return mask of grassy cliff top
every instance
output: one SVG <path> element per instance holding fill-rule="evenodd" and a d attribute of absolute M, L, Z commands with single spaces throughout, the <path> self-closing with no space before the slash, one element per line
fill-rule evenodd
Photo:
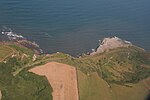
<path fill-rule="evenodd" d="M 33 51 L 27 48 L 17 44 L 7 43 L 1 43 L 0 46 L 0 89 L 2 93 L 2 97 L 1 100 L 52 100 L 52 88 L 45 77 L 43 76 L 39 76 L 29 72 L 26 70 L 24 70 L 24 67 L 28 65 L 29 63 L 33 63 L 33 58 L 34 54 Z"/>
<path fill-rule="evenodd" d="M 51 54 L 44 57 L 41 59 L 44 59 L 48 61 L 55 61 L 64 63 L 69 64 L 74 66 L 79 70 L 80 70 L 85 73 L 85 74 L 90 76 L 91 73 L 96 72 L 99 76 L 100 77 L 109 82 L 114 82 L 120 84 L 137 82 L 145 78 L 149 77 L 150 73 L 150 57 L 148 53 L 139 48 L 132 46 L 125 48 L 127 47 L 113 49 L 106 52 L 101 53 L 94 55 L 84 55 L 79 58 L 72 57 L 69 55 L 61 53 Z"/>
<path fill-rule="evenodd" d="M 148 78 L 150 75 L 150 52 L 147 52 L 140 48 L 135 46 L 121 47 L 116 48 L 108 50 L 104 52 L 95 54 L 96 55 L 88 55 L 84 54 L 81 56 L 77 58 L 78 57 L 73 57 L 68 54 L 63 53 L 59 52 L 52 54 L 45 54 L 41 55 L 33 54 L 35 53 L 31 50 L 25 47 L 18 44 L 8 43 L 4 43 L 6 44 L 1 43 L 0 46 L 0 89 L 2 92 L 2 100 L 7 100 L 11 98 L 12 96 L 11 100 L 26 100 L 24 99 L 31 100 L 29 99 L 36 100 L 50 100 L 52 99 L 52 95 L 48 95 L 52 93 L 52 89 L 46 78 L 44 77 L 39 76 L 32 73 L 28 72 L 28 69 L 35 67 L 35 66 L 45 64 L 45 63 L 53 61 L 68 64 L 73 66 L 77 68 L 78 71 L 82 72 L 85 76 L 86 77 L 94 82 L 94 83 L 89 83 L 92 81 L 84 81 L 86 82 L 90 82 L 83 86 L 85 86 L 88 84 L 95 84 L 95 80 L 93 77 L 93 73 L 97 75 L 96 78 L 99 78 L 105 81 L 109 87 L 109 84 L 118 84 L 113 87 L 116 92 L 116 90 L 115 86 L 118 87 L 118 85 L 129 86 L 126 84 L 133 83 L 137 83 L 144 79 Z M 84 89 L 82 86 L 80 89 Z M 77 77 L 80 77 L 80 73 L 79 76 Z"/>
<path fill-rule="evenodd" d="M 52 54 L 36 55 L 29 49 L 25 47 L 15 44 L 0 44 L 2 49 L 0 50 L 1 54 L 0 59 L 6 61 L 10 58 L 12 59 L 16 59 L 16 61 L 21 62 L 21 65 L 14 67 L 12 72 L 14 76 L 20 73 L 22 70 L 31 68 L 37 65 L 40 65 L 48 62 L 53 61 L 64 63 L 74 66 L 79 70 L 86 74 L 90 76 L 91 73 L 96 72 L 99 76 L 100 77 L 109 82 L 114 82 L 120 84 L 130 83 L 137 82 L 150 76 L 150 53 L 145 51 L 142 49 L 138 47 L 134 46 L 124 47 L 120 47 L 107 51 L 93 55 L 88 55 L 84 54 L 78 58 L 70 56 L 70 55 L 63 53 L 59 52 Z"/>

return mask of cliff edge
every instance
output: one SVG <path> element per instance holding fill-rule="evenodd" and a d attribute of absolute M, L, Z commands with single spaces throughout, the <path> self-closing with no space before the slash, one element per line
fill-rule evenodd
<path fill-rule="evenodd" d="M 96 50 L 95 50 L 90 54 L 93 55 L 100 53 L 103 53 L 105 51 L 109 51 L 110 49 L 114 49 L 120 47 L 127 47 L 132 46 L 132 43 L 128 41 L 124 40 L 121 39 L 115 36 L 113 37 L 105 38 L 101 41 L 100 42 L 100 43 Z"/>

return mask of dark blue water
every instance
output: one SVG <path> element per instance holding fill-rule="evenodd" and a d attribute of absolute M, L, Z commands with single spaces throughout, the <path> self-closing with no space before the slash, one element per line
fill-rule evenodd
<path fill-rule="evenodd" d="M 117 36 L 130 41 L 137 45 L 146 49 L 150 51 L 150 0 L 0 0 L 0 26 L 2 27 L 4 26 L 12 28 L 16 32 L 26 37 L 30 40 L 35 41 L 43 48 L 45 52 L 51 53 L 55 52 L 60 51 L 68 53 L 75 55 L 79 54 L 83 52 L 89 51 L 94 48 L 98 45 L 98 40 L 107 37 L 116 35 Z"/>

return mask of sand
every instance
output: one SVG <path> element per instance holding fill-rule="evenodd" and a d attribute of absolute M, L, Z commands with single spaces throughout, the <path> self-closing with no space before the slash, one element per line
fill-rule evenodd
<path fill-rule="evenodd" d="M 54 62 L 50 62 L 44 65 L 38 66 L 30 70 L 29 71 L 39 75 L 46 76 L 53 89 L 53 94 L 52 92 L 53 100 L 79 100 L 78 92 L 77 81 L 76 69 L 73 67 L 65 64 Z"/>

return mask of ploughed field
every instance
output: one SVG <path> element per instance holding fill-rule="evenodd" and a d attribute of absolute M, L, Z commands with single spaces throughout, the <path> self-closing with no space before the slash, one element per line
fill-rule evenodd
<path fill-rule="evenodd" d="M 52 97 L 53 95 L 53 100 L 79 100 L 78 97 L 79 99 L 78 91 L 77 82 L 77 78 L 76 71 L 75 67 L 70 66 L 65 64 L 54 62 L 50 62 L 44 65 L 38 66 L 37 66 L 34 68 L 29 70 L 29 71 L 34 73 L 38 75 L 45 76 L 46 76 L 53 89 L 53 90 Z"/>
<path fill-rule="evenodd" d="M 134 46 L 125 47 L 121 47 L 109 50 L 107 52 L 99 53 L 95 55 L 90 55 L 82 54 L 79 58 L 73 57 L 67 54 L 58 52 L 53 54 L 48 54 L 38 55 L 28 48 L 15 44 L 8 43 L 6 44 L 0 44 L 0 60 L 1 58 L 0 67 L 0 88 L 2 96 L 2 100 L 79 100 L 77 99 L 84 100 L 144 100 L 149 95 L 150 59 L 150 54 L 142 49 Z"/>

